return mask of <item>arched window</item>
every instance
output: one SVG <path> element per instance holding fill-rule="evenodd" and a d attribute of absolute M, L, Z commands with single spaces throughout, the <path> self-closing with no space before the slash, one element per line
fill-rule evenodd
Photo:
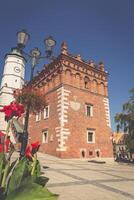
<path fill-rule="evenodd" d="M 64 80 L 68 83 L 72 82 L 72 75 L 71 70 L 67 69 L 65 71 L 65 75 Z"/>
<path fill-rule="evenodd" d="M 98 91 L 98 84 L 96 80 L 94 79 L 92 83 L 94 84 L 92 84 L 93 88 L 92 87 L 93 92 L 97 93 Z"/>
<path fill-rule="evenodd" d="M 84 88 L 89 89 L 89 83 L 90 81 L 88 77 L 86 76 L 85 75 L 84 82 Z"/>
<path fill-rule="evenodd" d="M 76 73 L 75 76 L 77 79 L 80 79 L 80 74 L 78 73 Z"/>
<path fill-rule="evenodd" d="M 101 82 L 99 86 L 99 93 L 103 95 L 105 94 L 105 87 L 103 82 Z"/>
<path fill-rule="evenodd" d="M 76 86 L 78 86 L 79 88 L 80 84 L 80 78 L 81 78 L 79 73 L 76 73 L 75 76 L 75 80 Z"/>
<path fill-rule="evenodd" d="M 70 75 L 71 75 L 71 70 L 67 69 L 65 70 L 65 74 Z"/>

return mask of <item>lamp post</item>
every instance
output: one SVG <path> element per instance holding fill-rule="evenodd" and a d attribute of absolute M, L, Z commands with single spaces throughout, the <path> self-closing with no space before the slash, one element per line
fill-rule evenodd
<path fill-rule="evenodd" d="M 30 35 L 24 30 L 17 32 L 17 39 L 18 37 L 17 44 L 17 49 L 24 55 L 26 54 L 31 60 L 31 69 L 30 82 L 32 81 L 34 74 L 34 70 L 36 65 L 39 60 L 39 59 L 44 58 L 51 58 L 53 51 L 54 46 L 55 48 L 56 42 L 51 36 L 48 37 L 44 40 L 45 48 L 46 55 L 45 56 L 41 56 L 41 53 L 37 47 L 31 50 L 29 55 L 23 51 L 23 49 L 26 45 L 29 39 L 30 39 Z M 22 142 L 21 144 L 20 157 L 23 157 L 25 153 L 26 148 L 28 140 L 28 125 L 29 119 L 30 107 L 30 103 L 28 103 L 26 110 L 24 126 L 23 133 Z"/>

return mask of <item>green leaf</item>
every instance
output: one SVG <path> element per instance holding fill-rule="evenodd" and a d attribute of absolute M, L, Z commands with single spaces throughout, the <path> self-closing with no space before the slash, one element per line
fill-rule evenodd
<path fill-rule="evenodd" d="M 56 200 L 58 197 L 58 195 L 51 193 L 47 188 L 43 188 L 43 187 L 35 183 L 31 183 L 30 185 L 29 181 L 27 184 L 25 184 L 18 189 L 19 190 L 12 192 L 14 193 L 9 193 L 11 194 L 7 196 L 6 200 Z"/>
<path fill-rule="evenodd" d="M 1 188 L 0 186 L 0 200 L 5 200 L 4 188 Z"/>
<path fill-rule="evenodd" d="M 3 172 L 5 165 L 5 157 L 4 153 L 0 153 L 0 186 L 1 184 L 3 173 Z"/>
<path fill-rule="evenodd" d="M 21 185 L 24 179 L 30 175 L 29 172 L 28 167 L 28 163 L 27 159 L 23 158 L 24 159 L 20 160 L 16 167 L 15 167 L 11 177 L 9 181 L 8 187 L 7 194 L 9 194 L 14 191 L 18 189 Z"/>
<path fill-rule="evenodd" d="M 129 136 L 126 141 L 127 147 L 131 153 L 134 153 L 134 139 L 130 136 Z"/>
<path fill-rule="evenodd" d="M 12 162 L 8 169 L 8 171 L 6 179 L 6 186 L 5 191 L 7 191 L 8 184 L 11 176 L 12 175 L 12 171 L 15 166 L 17 162 L 17 158 L 16 160 Z"/>
<path fill-rule="evenodd" d="M 40 164 L 38 160 L 36 160 L 36 164 L 34 172 L 33 177 L 35 177 L 35 180 L 37 176 L 38 178 L 41 174 Z"/>
<path fill-rule="evenodd" d="M 42 176 L 38 177 L 37 177 L 35 181 L 35 183 L 36 183 L 44 187 L 48 181 L 49 179 L 49 178 Z"/>
<path fill-rule="evenodd" d="M 23 126 L 17 119 L 13 118 L 12 121 L 14 128 L 15 129 L 17 133 L 19 133 L 23 134 L 23 131 L 24 127 Z"/>

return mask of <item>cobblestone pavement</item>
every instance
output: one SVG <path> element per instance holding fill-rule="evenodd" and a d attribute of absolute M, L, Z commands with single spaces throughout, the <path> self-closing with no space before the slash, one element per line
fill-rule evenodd
<path fill-rule="evenodd" d="M 46 174 L 44 175 L 50 179 L 47 184 L 47 188 L 51 191 L 60 195 L 58 200 L 130 200 L 134 199 L 134 165 L 123 164 L 119 164 L 110 159 L 102 159 L 106 161 L 106 164 L 94 163 L 88 162 L 88 160 L 76 159 L 61 159 L 51 156 L 44 154 L 39 153 L 39 159 L 42 166 L 42 171 Z"/>

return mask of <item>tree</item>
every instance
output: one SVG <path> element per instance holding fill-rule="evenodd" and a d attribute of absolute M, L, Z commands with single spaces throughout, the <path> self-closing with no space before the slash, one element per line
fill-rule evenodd
<path fill-rule="evenodd" d="M 43 110 L 46 105 L 46 103 L 44 95 L 38 90 L 37 90 L 31 86 L 27 86 L 22 89 L 18 89 L 14 91 L 14 97 L 16 100 L 16 102 L 21 103 L 23 106 L 24 104 L 25 110 L 29 104 L 30 106 L 30 112 L 31 112 L 35 113 L 40 111 Z"/>
<path fill-rule="evenodd" d="M 123 103 L 123 108 L 121 113 L 117 113 L 115 117 L 115 121 L 117 124 L 117 133 L 120 130 L 122 130 L 127 133 L 128 133 L 128 135 L 126 139 L 126 143 L 127 147 L 130 152 L 130 153 L 134 153 L 134 89 L 133 87 L 130 91 L 131 96 L 130 97 L 129 101 L 124 104 Z"/>

